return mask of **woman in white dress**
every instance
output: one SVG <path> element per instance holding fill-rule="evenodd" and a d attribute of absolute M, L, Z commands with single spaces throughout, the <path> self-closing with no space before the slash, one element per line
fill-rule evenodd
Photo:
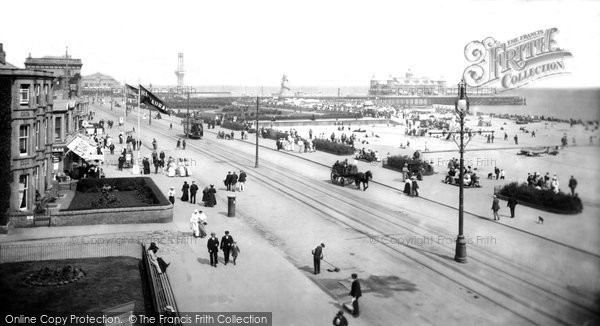
<path fill-rule="evenodd" d="M 190 227 L 193 233 L 194 237 L 198 237 L 200 236 L 199 227 L 199 212 L 196 208 L 193 213 L 190 219 Z"/>
<path fill-rule="evenodd" d="M 168 176 L 170 177 L 174 177 L 176 173 L 176 169 L 174 159 L 171 157 L 169 157 L 168 165 L 167 170 Z"/>

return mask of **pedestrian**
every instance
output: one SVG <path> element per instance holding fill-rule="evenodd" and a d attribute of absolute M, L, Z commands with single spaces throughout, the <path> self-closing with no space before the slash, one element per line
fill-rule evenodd
<path fill-rule="evenodd" d="M 500 171 L 500 180 L 505 180 L 505 172 L 502 168 Z"/>
<path fill-rule="evenodd" d="M 173 126 L 171 122 L 170 125 L 170 130 L 172 130 Z"/>
<path fill-rule="evenodd" d="M 184 183 L 182 187 L 182 194 L 183 192 L 181 199 L 183 201 L 188 201 L 189 199 L 189 197 L 188 192 L 190 187 L 187 183 L 187 181 L 184 181 Z"/>
<path fill-rule="evenodd" d="M 577 186 L 577 181 L 574 177 L 573 174 L 570 178 L 568 186 L 571 190 L 572 197 L 573 196 L 575 195 L 575 190 Z"/>
<path fill-rule="evenodd" d="M 190 227 L 193 233 L 193 236 L 196 238 L 200 236 L 199 227 L 199 212 L 196 208 L 193 213 L 190 219 Z"/>
<path fill-rule="evenodd" d="M 180 149 L 181 147 L 181 140 L 179 137 L 176 144 L 176 149 Z"/>
<path fill-rule="evenodd" d="M 229 231 L 225 231 L 225 235 L 222 237 L 220 247 L 224 254 L 224 264 L 226 265 L 228 264 L 230 255 L 231 247 L 234 241 L 233 238 L 229 235 Z"/>
<path fill-rule="evenodd" d="M 240 252 L 240 250 L 237 244 L 234 240 L 231 246 L 231 253 L 233 260 L 233 264 L 236 265 L 236 261 L 238 256 Z"/>
<path fill-rule="evenodd" d="M 241 170 L 239 176 L 238 180 L 239 186 L 239 191 L 244 192 L 245 190 L 245 184 L 247 177 L 245 171 Z"/>
<path fill-rule="evenodd" d="M 495 166 L 494 171 L 496 178 L 497 181 L 499 179 L 500 171 L 500 170 L 497 166 L 496 168 Z"/>
<path fill-rule="evenodd" d="M 504 140 L 507 141 L 508 139 L 508 135 L 505 131 L 504 136 Z"/>
<path fill-rule="evenodd" d="M 498 212 L 500 208 L 499 204 L 499 200 L 495 194 L 493 197 L 493 201 L 492 208 L 493 212 L 494 220 L 500 220 L 500 218 Z"/>
<path fill-rule="evenodd" d="M 151 264 L 153 264 L 157 269 L 158 274 L 163 274 L 161 273 L 166 272 L 167 268 L 170 264 L 171 263 L 166 263 L 163 259 L 157 256 L 157 252 L 159 249 L 154 242 L 151 242 L 151 243 L 147 251 L 148 255 L 148 258 Z"/>
<path fill-rule="evenodd" d="M 514 194 L 513 194 L 508 201 L 507 205 L 510 209 L 511 218 L 514 218 L 515 216 L 515 208 L 518 203 Z"/>
<path fill-rule="evenodd" d="M 348 295 L 352 296 L 352 314 L 355 318 L 359 316 L 359 305 L 358 301 L 362 294 L 360 282 L 358 280 L 358 276 L 355 272 L 351 275 L 352 281 L 350 294 Z"/>
<path fill-rule="evenodd" d="M 406 180 L 408 176 L 408 163 L 405 163 L 402 169 L 403 180 Z"/>
<path fill-rule="evenodd" d="M 195 183 L 195 181 L 192 181 L 192 183 L 190 186 L 190 203 L 195 204 L 196 202 L 196 194 L 198 190 L 198 186 Z"/>
<path fill-rule="evenodd" d="M 494 137 L 495 139 L 494 134 L 495 133 L 492 133 L 491 136 L 491 143 L 494 143 Z"/>
<path fill-rule="evenodd" d="M 515 133 L 514 139 L 515 145 L 518 145 L 518 137 Z"/>
<path fill-rule="evenodd" d="M 204 204 L 204 206 L 207 206 L 208 199 L 209 195 L 208 196 L 209 191 L 209 187 L 207 186 L 203 189 L 202 194 L 203 192 L 202 201 Z"/>
<path fill-rule="evenodd" d="M 336 326 L 347 326 L 348 324 L 348 322 L 344 315 L 342 310 L 339 310 L 332 322 L 333 325 Z"/>
<path fill-rule="evenodd" d="M 217 204 L 216 197 L 216 189 L 213 187 L 215 186 L 211 184 L 209 189 L 208 192 L 208 198 L 207 205 L 205 206 L 211 207 L 215 206 Z"/>
<path fill-rule="evenodd" d="M 155 174 L 159 173 L 158 172 L 158 168 L 160 167 L 160 162 L 157 158 L 156 160 L 153 160 L 153 162 L 155 169 Z"/>
<path fill-rule="evenodd" d="M 230 171 L 228 171 L 228 173 L 226 177 L 225 178 L 224 183 L 228 192 L 229 191 L 231 190 L 231 178 L 232 176 Z"/>
<path fill-rule="evenodd" d="M 123 169 L 124 164 L 125 160 L 125 157 L 123 156 L 119 156 L 118 161 L 118 167 L 119 171 L 122 171 Z"/>
<path fill-rule="evenodd" d="M 234 171 L 231 177 L 231 189 L 234 193 L 236 190 L 236 186 L 239 178 L 236 172 Z"/>
<path fill-rule="evenodd" d="M 314 249 L 312 251 L 314 267 L 314 273 L 315 275 L 320 273 L 320 262 L 323 258 L 323 253 L 322 251 L 326 244 L 322 243 Z"/>
<path fill-rule="evenodd" d="M 404 191 L 403 191 L 405 194 L 410 196 L 411 194 L 411 189 L 412 183 L 410 179 L 409 178 L 405 178 L 405 182 Z"/>
<path fill-rule="evenodd" d="M 413 176 L 412 179 L 412 188 L 411 186 L 412 194 L 413 196 L 417 196 L 418 198 L 419 194 L 418 191 L 419 187 L 415 176 Z"/>
<path fill-rule="evenodd" d="M 207 246 L 210 257 L 210 262 L 211 266 L 216 267 L 217 267 L 218 261 L 218 257 L 219 241 L 216 237 L 216 233 L 212 232 L 210 237 L 207 242 Z"/>
<path fill-rule="evenodd" d="M 186 140 L 184 139 L 182 143 L 182 149 L 185 150 L 186 146 Z"/>
<path fill-rule="evenodd" d="M 111 143 L 109 147 L 110 153 L 112 156 L 114 153 L 115 145 Z"/>
<path fill-rule="evenodd" d="M 152 144 L 154 152 L 155 151 L 157 150 L 157 142 L 155 138 L 153 138 Z"/>

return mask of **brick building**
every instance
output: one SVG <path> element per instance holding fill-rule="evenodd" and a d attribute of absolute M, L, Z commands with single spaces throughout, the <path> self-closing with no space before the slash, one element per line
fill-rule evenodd
<path fill-rule="evenodd" d="M 36 193 L 43 195 L 51 187 L 57 173 L 63 170 L 67 139 L 78 131 L 80 117 L 83 116 L 86 104 L 75 100 L 55 100 L 54 95 L 56 78 L 53 72 L 27 68 L 23 69 L 7 63 L 3 45 L 0 43 L 0 128 L 2 142 L 0 152 L 0 170 L 3 174 L 2 178 L 10 184 L 10 195 L 6 194 L 6 188 L 2 188 L 0 200 L 5 199 L 0 209 L 5 209 L 8 205 L 8 214 L 11 218 L 21 218 L 32 215 L 36 200 Z"/>
<path fill-rule="evenodd" d="M 33 58 L 30 53 L 29 56 L 25 61 L 25 68 L 27 69 L 48 71 L 53 73 L 55 78 L 54 93 L 55 98 L 62 98 L 66 99 L 81 95 L 81 73 L 82 63 L 81 59 L 72 58 L 69 54 L 67 49 L 64 56 L 46 56 L 38 58 Z"/>

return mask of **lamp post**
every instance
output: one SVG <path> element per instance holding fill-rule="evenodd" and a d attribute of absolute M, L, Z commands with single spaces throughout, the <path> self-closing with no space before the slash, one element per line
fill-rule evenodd
<path fill-rule="evenodd" d="M 463 220 L 464 216 L 463 197 L 464 159 L 464 150 L 465 146 L 464 141 L 464 119 L 469 110 L 469 103 L 466 92 L 466 84 L 463 78 L 458 85 L 458 97 L 455 103 L 455 108 L 460 120 L 460 140 L 459 151 L 460 155 L 459 168 L 459 229 L 456 243 L 456 247 L 454 261 L 461 263 L 467 263 L 466 242 L 463 232 L 463 227 L 464 225 Z"/>
<path fill-rule="evenodd" d="M 259 98 L 257 95 L 256 100 L 256 128 L 255 132 L 256 134 L 256 138 L 255 153 L 256 151 L 255 160 L 255 168 L 259 168 L 259 134 L 258 136 L 259 130 L 258 131 L 259 125 L 258 126 L 259 117 Z"/>

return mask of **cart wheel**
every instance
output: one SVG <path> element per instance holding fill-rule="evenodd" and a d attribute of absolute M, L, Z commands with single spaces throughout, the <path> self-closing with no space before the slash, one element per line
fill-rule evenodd
<path fill-rule="evenodd" d="M 340 185 L 342 186 L 346 185 L 345 184 L 346 179 L 344 177 L 340 177 Z"/>

